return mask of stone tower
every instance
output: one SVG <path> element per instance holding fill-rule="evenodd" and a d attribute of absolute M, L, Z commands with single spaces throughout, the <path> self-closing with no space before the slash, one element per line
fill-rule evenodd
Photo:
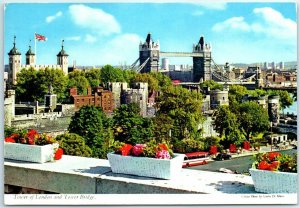
<path fill-rule="evenodd" d="M 21 69 L 21 54 L 16 47 L 16 36 L 14 36 L 14 40 L 13 47 L 9 52 L 8 54 L 9 56 L 9 64 L 8 81 L 8 85 L 10 89 L 11 87 L 11 86 L 16 84 L 16 79 L 17 73 L 19 73 Z"/>
<path fill-rule="evenodd" d="M 279 96 L 277 95 L 270 95 L 268 98 L 268 109 L 269 119 L 272 123 L 272 124 L 276 126 L 279 122 L 280 116 L 280 105 Z"/>
<path fill-rule="evenodd" d="M 29 49 L 26 53 L 26 65 L 35 65 L 36 61 L 35 53 L 33 53 L 31 49 L 31 45 L 29 45 Z"/>
<path fill-rule="evenodd" d="M 60 65 L 62 70 L 63 70 L 64 74 L 68 74 L 68 55 L 64 50 L 64 40 L 62 40 L 62 46 L 61 50 L 57 55 L 57 64 Z"/>
<path fill-rule="evenodd" d="M 206 44 L 204 41 L 204 37 L 201 36 L 199 41 L 198 44 L 194 45 L 193 46 L 193 53 L 197 53 L 201 56 L 199 57 L 193 57 L 193 81 L 196 82 L 200 82 L 200 80 L 206 81 L 207 80 L 211 80 L 211 48 L 210 44 Z"/>
<path fill-rule="evenodd" d="M 151 33 L 148 33 L 146 40 L 144 43 L 140 43 L 139 48 L 139 54 L 140 66 L 147 61 L 147 63 L 140 72 L 141 73 L 153 72 L 157 72 L 159 68 L 159 56 L 160 48 L 158 40 L 156 43 L 152 40 Z"/>

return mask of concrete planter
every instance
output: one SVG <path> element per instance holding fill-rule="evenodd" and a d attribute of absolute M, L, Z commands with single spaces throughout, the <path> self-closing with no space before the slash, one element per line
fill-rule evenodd
<path fill-rule="evenodd" d="M 268 193 L 297 193 L 297 173 L 281 172 L 277 172 L 262 170 L 254 169 L 250 169 L 249 171 L 251 175 L 252 179 L 254 183 L 255 189 L 257 192 Z"/>
<path fill-rule="evenodd" d="M 183 164 L 184 156 L 183 154 L 174 154 L 174 158 L 170 159 L 171 160 L 165 159 L 160 159 L 143 157 L 125 156 L 120 155 L 112 153 L 108 153 L 107 156 L 113 173 L 120 173 L 133 175 L 150 177 L 166 179 L 170 179 L 174 178 L 179 175 Z"/>
<path fill-rule="evenodd" d="M 44 163 L 48 161 L 51 161 L 53 157 L 53 145 L 51 144 L 46 145 L 42 146 L 14 143 L 10 143 L 4 142 L 4 158 L 9 159 L 24 161 L 40 163 Z"/>

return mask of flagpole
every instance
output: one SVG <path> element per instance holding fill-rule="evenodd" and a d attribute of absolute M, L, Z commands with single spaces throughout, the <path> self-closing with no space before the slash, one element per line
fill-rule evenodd
<path fill-rule="evenodd" d="M 36 46 L 36 33 L 34 33 L 35 47 L 35 55 L 36 65 L 37 63 L 37 59 Z"/>

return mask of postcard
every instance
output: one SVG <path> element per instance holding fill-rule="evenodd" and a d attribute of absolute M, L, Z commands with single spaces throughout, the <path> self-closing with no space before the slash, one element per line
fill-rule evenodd
<path fill-rule="evenodd" d="M 3 5 L 4 11 L 3 52 L 4 104 L 3 109 L 4 205 L 217 205 L 297 204 L 297 15 L 295 2 L 162 1 L 142 2 L 133 1 L 59 2 L 22 2 L 6 1 Z"/>

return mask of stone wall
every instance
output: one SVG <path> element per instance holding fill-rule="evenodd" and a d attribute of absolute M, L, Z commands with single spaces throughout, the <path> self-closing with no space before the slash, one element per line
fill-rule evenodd
<path fill-rule="evenodd" d="M 66 131 L 68 127 L 71 120 L 71 116 L 62 116 L 62 114 L 60 113 L 55 112 L 51 113 L 47 113 L 41 114 L 32 115 L 34 114 L 26 115 L 16 116 L 14 120 L 12 120 L 11 125 L 12 127 L 28 129 L 35 129 L 39 132 L 61 132 Z"/>

